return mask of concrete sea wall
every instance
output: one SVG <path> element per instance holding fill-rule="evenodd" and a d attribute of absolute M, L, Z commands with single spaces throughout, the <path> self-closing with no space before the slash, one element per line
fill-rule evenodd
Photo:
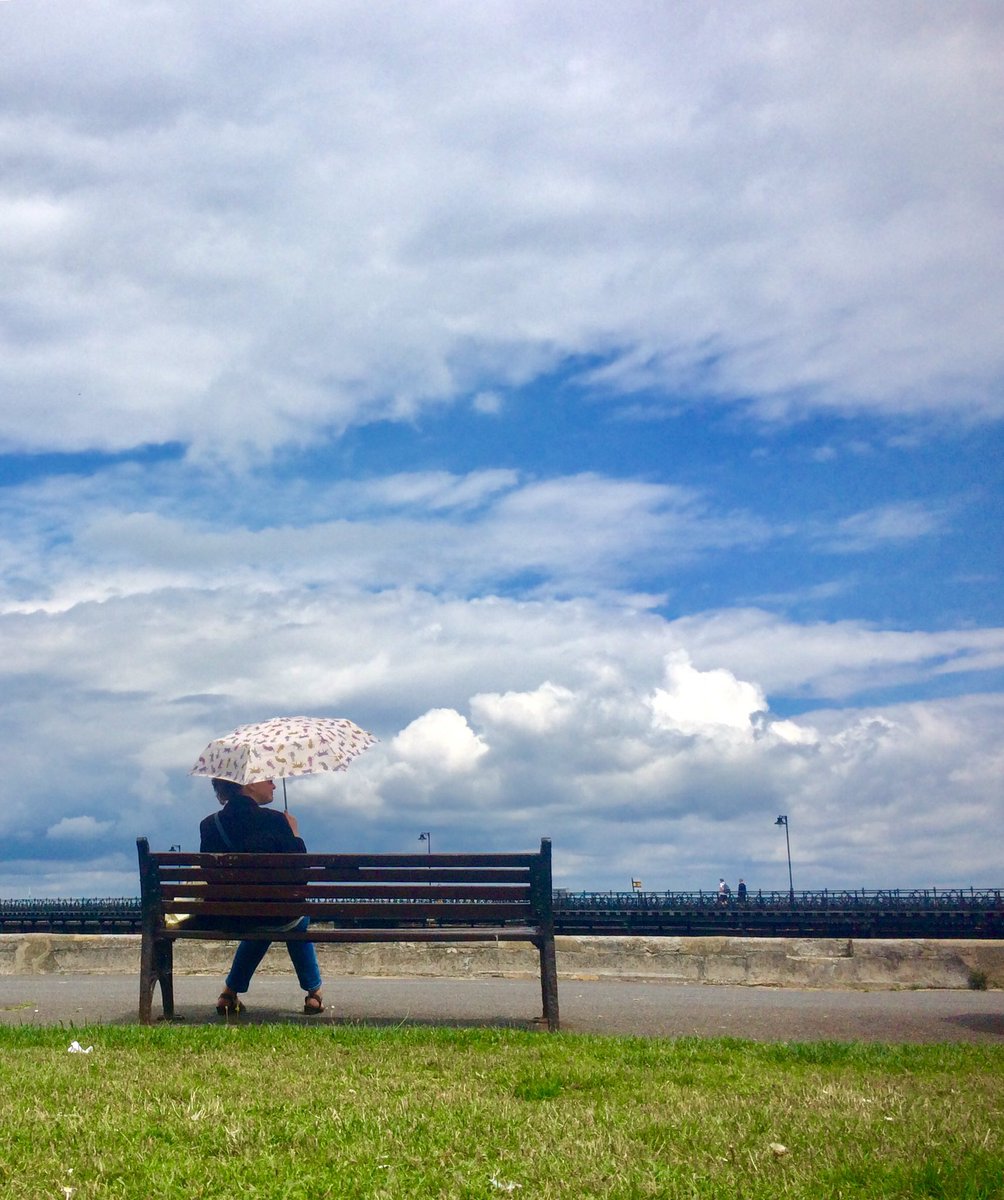
<path fill-rule="evenodd" d="M 556 946 L 560 979 L 624 978 L 671 982 L 809 988 L 895 989 L 900 988 L 969 988 L 981 976 L 989 987 L 1004 988 L 1004 942 L 930 939 L 861 940 L 716 937 L 558 937 Z M 538 977 L 537 956 L 532 947 L 512 943 L 318 945 L 322 971 L 328 976 Z M 139 974 L 139 935 L 74 935 L 37 933 L 0 935 L 0 975 L 41 974 Z M 233 950 L 233 943 L 179 942 L 175 948 L 175 971 L 180 974 L 225 975 Z M 285 973 L 291 969 L 284 947 L 276 945 L 259 968 L 268 973 Z"/>

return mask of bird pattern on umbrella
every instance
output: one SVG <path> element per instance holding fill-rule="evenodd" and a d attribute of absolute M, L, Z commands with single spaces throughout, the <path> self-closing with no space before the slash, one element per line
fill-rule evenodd
<path fill-rule="evenodd" d="M 225 779 L 244 785 L 262 780 L 333 771 L 345 770 L 350 762 L 378 740 L 372 735 L 345 718 L 281 717 L 238 727 L 230 733 L 211 742 L 199 757 L 190 774 Z"/>

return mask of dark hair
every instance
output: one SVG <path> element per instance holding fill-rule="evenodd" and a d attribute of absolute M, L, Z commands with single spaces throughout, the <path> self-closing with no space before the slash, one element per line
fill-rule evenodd
<path fill-rule="evenodd" d="M 220 804 L 224 805 L 233 799 L 243 794 L 242 786 L 230 780 L 219 778 L 212 778 L 211 781 L 213 788 Z"/>

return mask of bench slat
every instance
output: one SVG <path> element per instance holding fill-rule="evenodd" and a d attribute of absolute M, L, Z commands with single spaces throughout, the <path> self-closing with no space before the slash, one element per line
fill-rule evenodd
<path fill-rule="evenodd" d="M 288 899 L 292 890 L 308 898 L 310 902 L 325 900 L 356 902 L 363 899 L 378 900 L 466 900 L 519 902 L 528 903 L 529 886 L 515 887 L 435 885 L 425 888 L 410 886 L 365 884 L 351 890 L 342 885 L 324 885 L 294 888 L 272 883 L 243 883 L 231 885 L 215 882 L 207 885 L 192 884 L 162 885 L 161 893 L 164 904 L 169 907 L 174 901 L 186 899 L 248 901 Z"/>
<path fill-rule="evenodd" d="M 357 870 L 361 868 L 388 869 L 409 868 L 449 868 L 504 869 L 516 867 L 527 871 L 539 862 L 540 855 L 535 853 L 493 854 L 313 854 L 273 853 L 261 854 L 220 852 L 214 854 L 150 852 L 148 856 L 151 864 L 159 869 L 189 866 L 264 869 L 281 868 L 328 868 Z"/>
<path fill-rule="evenodd" d="M 312 883 L 391 883 L 518 884 L 529 887 L 530 873 L 526 870 L 503 871 L 498 869 L 478 870 L 469 869 L 420 871 L 416 869 L 346 870 L 306 869 L 301 865 L 293 869 L 268 866 L 254 869 L 213 870 L 209 872 L 197 867 L 163 868 L 160 873 L 161 884 L 170 882 L 179 884 L 196 880 L 203 881 L 209 877 L 222 882 L 252 884 L 261 882 L 293 884 L 306 881 Z"/>
<path fill-rule="evenodd" d="M 329 928 L 312 926 L 305 932 L 288 931 L 282 935 L 282 941 L 309 941 L 317 943 L 432 942 L 537 941 L 541 935 L 537 926 L 487 926 L 476 927 L 422 926 L 411 928 L 361 927 Z M 209 937 L 224 941 L 234 941 L 246 936 L 263 940 L 275 940 L 275 932 L 265 927 L 251 928 L 239 935 L 225 929 L 209 930 L 187 930 L 180 927 L 166 932 L 164 936 L 171 940 L 205 940 Z"/>
<path fill-rule="evenodd" d="M 206 918 L 223 916 L 245 920 L 290 920 L 306 915 L 313 921 L 366 920 L 379 919 L 398 922 L 429 919 L 440 919 L 458 923 L 479 923 L 509 920 L 525 920 L 532 915 L 532 907 L 527 903 L 509 905 L 497 903 L 473 904 L 454 902 L 447 904 L 401 902 L 386 904 L 364 902 L 308 904 L 284 901 L 245 903 L 216 900 L 204 902 L 177 901 L 170 910 L 180 915 L 198 915 Z"/>

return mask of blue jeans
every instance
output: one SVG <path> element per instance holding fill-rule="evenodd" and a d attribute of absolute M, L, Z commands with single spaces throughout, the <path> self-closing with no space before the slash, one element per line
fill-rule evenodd
<path fill-rule="evenodd" d="M 248 991 L 252 976 L 272 943 L 267 940 L 244 940 L 239 943 L 225 985 L 236 994 Z M 306 992 L 319 990 L 322 983 L 314 943 L 305 941 L 293 941 L 285 943 L 301 988 Z M 305 931 L 309 924 L 309 918 L 305 917 L 294 928 Z"/>

